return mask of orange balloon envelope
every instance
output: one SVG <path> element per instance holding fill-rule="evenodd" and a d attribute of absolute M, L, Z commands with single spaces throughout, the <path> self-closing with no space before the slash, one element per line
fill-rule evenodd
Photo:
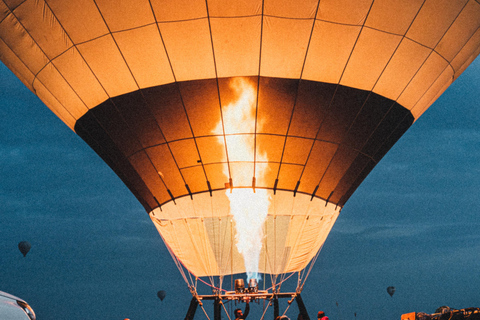
<path fill-rule="evenodd" d="M 113 1 L 1 1 L 0 58 L 60 119 L 86 141 L 118 175 L 143 206 L 179 266 L 200 277 L 262 272 L 275 275 L 303 270 L 316 257 L 342 209 L 356 189 L 399 138 L 464 70 L 480 52 L 480 3 L 474 0 L 448 1 L 443 5 L 415 0 L 397 1 L 343 0 L 339 6 L 336 1 L 219 1 L 135 0 Z"/>

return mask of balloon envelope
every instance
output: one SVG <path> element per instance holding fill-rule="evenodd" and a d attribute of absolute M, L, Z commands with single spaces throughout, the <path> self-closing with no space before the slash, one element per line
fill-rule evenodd
<path fill-rule="evenodd" d="M 31 244 L 27 241 L 21 241 L 20 243 L 19 241 L 18 247 L 20 251 L 23 255 L 25 257 L 28 252 L 29 252 L 31 248 Z"/>
<path fill-rule="evenodd" d="M 393 296 L 393 295 L 395 292 L 395 287 L 391 286 L 390 285 L 387 289 L 388 294 L 391 296 Z"/>
<path fill-rule="evenodd" d="M 245 0 L 238 6 L 229 1 L 125 0 L 120 2 L 83 0 L 81 6 L 74 1 L 0 1 L 0 58 L 50 109 L 91 146 L 117 174 L 142 204 L 175 258 L 195 276 L 223 276 L 247 271 L 242 255 L 235 246 L 236 228 L 226 190 L 266 190 L 271 205 L 261 229 L 266 230 L 257 256 L 259 272 L 278 274 L 303 270 L 319 251 L 345 203 L 374 167 L 401 136 L 476 57 L 480 50 L 480 3 L 476 1 L 451 1 L 448 6 L 423 5 L 422 1 L 408 0 L 402 2 L 345 0 L 340 7 L 334 1 L 275 1 Z M 233 86 L 239 77 L 244 79 L 254 87 L 252 118 L 237 127 L 238 121 L 230 121 L 226 111 L 242 96 Z M 249 141 L 249 152 L 236 154 L 236 143 Z"/>
<path fill-rule="evenodd" d="M 157 295 L 160 300 L 163 301 L 166 296 L 166 291 L 162 290 L 161 290 L 157 292 Z"/>

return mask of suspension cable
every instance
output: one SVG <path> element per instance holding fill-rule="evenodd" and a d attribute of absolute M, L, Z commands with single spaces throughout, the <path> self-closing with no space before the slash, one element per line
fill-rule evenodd
<path fill-rule="evenodd" d="M 268 310 L 270 306 L 270 302 L 268 303 L 266 308 L 264 308 L 264 311 L 260 319 L 261 320 L 263 320 L 267 310 Z"/>
<path fill-rule="evenodd" d="M 203 305 L 204 304 L 200 304 L 201 307 L 207 319 L 210 320 L 210 319 Z"/>
<path fill-rule="evenodd" d="M 228 318 L 228 320 L 232 320 L 231 319 L 225 306 L 225 304 L 221 303 L 222 306 Z"/>

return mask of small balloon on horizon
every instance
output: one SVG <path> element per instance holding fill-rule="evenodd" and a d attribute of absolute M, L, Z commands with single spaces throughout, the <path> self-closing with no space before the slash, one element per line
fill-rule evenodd
<path fill-rule="evenodd" d="M 20 251 L 23 255 L 25 258 L 28 252 L 29 252 L 31 248 L 31 244 L 27 241 L 21 241 L 20 243 L 19 241 L 18 247 Z"/>
<path fill-rule="evenodd" d="M 157 296 L 162 302 L 166 296 L 166 292 L 167 291 L 161 290 L 157 292 Z"/>
<path fill-rule="evenodd" d="M 396 288 L 395 290 L 395 287 L 391 286 L 390 285 L 387 289 L 388 294 L 392 297 L 395 292 Z"/>

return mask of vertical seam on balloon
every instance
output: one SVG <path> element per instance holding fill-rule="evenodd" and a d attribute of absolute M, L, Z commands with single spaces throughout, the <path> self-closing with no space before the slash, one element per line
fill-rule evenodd
<path fill-rule="evenodd" d="M 184 223 L 186 228 L 188 231 L 187 233 L 190 239 L 190 241 L 193 245 L 194 250 L 199 257 L 198 261 L 199 260 L 200 261 L 203 267 L 205 275 L 206 274 L 208 274 L 207 270 L 208 268 L 205 264 L 203 259 L 200 258 L 201 256 L 201 251 L 198 247 L 192 236 L 193 233 L 191 229 L 189 223 L 188 225 L 187 220 L 191 220 L 188 218 L 184 218 L 183 220 L 182 218 L 182 223 Z"/>
<path fill-rule="evenodd" d="M 299 281 L 297 284 L 297 290 L 300 290 L 301 293 L 302 289 L 303 285 L 301 285 L 301 281 L 305 275 L 306 273 L 305 269 L 315 256 L 314 254 L 314 256 L 310 258 L 310 259 L 305 266 L 300 272 L 299 270 Z M 306 219 L 310 221 L 310 217 L 309 212 L 312 206 L 312 203 L 314 203 L 310 200 L 307 208 L 305 212 Z M 317 252 L 318 254 L 321 248 L 321 247 L 325 241 L 327 239 L 323 240 L 319 250 L 317 250 Z M 317 240 L 318 242 L 318 235 L 315 239 L 314 243 L 314 245 Z M 321 208 L 323 209 L 322 214 L 324 213 L 325 207 Z M 323 217 L 320 217 L 320 221 L 323 221 L 322 218 Z M 315 246 L 312 247 L 315 248 Z"/>
<path fill-rule="evenodd" d="M 13 9 L 8 8 L 8 6 L 7 6 L 9 13 L 8 13 L 0 20 L 0 24 L 4 21 L 6 20 L 9 15 L 13 15 Z M 18 19 L 17 20 L 18 22 Z"/>
<path fill-rule="evenodd" d="M 84 57 L 78 49 L 76 44 L 66 31 L 60 21 L 53 12 L 48 4 L 47 0 L 44 0 L 45 3 L 49 8 L 52 14 L 55 18 L 62 29 L 64 33 L 69 39 L 72 44 L 72 46 L 76 51 L 79 55 L 93 76 L 97 81 L 99 85 L 103 90 L 106 96 L 110 98 L 110 97 L 103 85 L 100 81 L 87 62 Z M 98 124 L 110 138 L 113 141 L 112 137 L 110 135 L 104 127 L 97 118 L 93 111 L 91 114 Z M 97 141 L 90 133 L 85 130 L 85 131 L 92 140 Z M 105 150 L 98 142 L 97 146 L 104 150 Z M 129 158 L 124 154 L 125 159 Z M 65 108 L 69 114 L 70 113 L 68 109 Z M 65 79 L 69 86 L 71 85 Z M 86 105 L 87 110 L 92 110 L 87 107 Z M 77 118 L 74 127 L 77 123 Z M 106 151 L 104 154 L 108 154 Z M 58 69 L 59 74 L 61 74 Z M 153 194 L 149 193 L 153 196 Z"/>
<path fill-rule="evenodd" d="M 76 51 L 79 55 L 91 73 L 97 81 L 99 85 L 104 91 L 105 95 L 110 98 L 106 90 L 93 71 L 81 53 L 78 49 L 77 46 L 66 31 L 60 21 L 53 12 L 48 4 L 47 0 L 44 0 L 45 3 L 49 8 L 52 14 L 55 18 L 62 29 L 64 33 L 69 39 L 72 44 L 72 46 Z M 108 132 L 107 132 L 94 113 L 91 114 L 98 124 L 111 139 L 113 140 Z M 97 143 L 97 146 L 104 150 L 105 150 L 88 131 L 88 136 Z M 65 108 L 68 113 L 71 111 Z M 125 159 L 129 158 L 124 154 Z M 69 86 L 71 85 L 65 79 Z M 92 110 L 87 107 L 86 105 L 87 110 Z M 109 153 L 105 152 L 103 153 L 106 155 Z M 77 118 L 74 127 L 77 123 Z M 61 74 L 59 70 L 57 71 Z M 149 193 L 153 196 L 151 192 Z M 73 116 L 72 114 L 72 118 L 74 118 Z"/>
<path fill-rule="evenodd" d="M 325 233 L 326 235 L 324 239 L 322 244 L 321 244 L 319 249 L 314 257 L 311 261 L 310 264 L 308 271 L 304 275 L 305 277 L 301 286 L 303 288 L 310 273 L 318 258 L 326 240 L 335 222 L 332 222 L 334 223 L 330 223 L 330 228 Z M 335 221 L 336 221 L 341 210 L 341 208 L 336 215 L 336 217 Z M 336 212 L 336 210 L 333 211 Z"/>
<path fill-rule="evenodd" d="M 453 71 L 452 79 L 450 83 L 450 84 L 454 82 L 456 80 L 455 75 L 456 75 L 456 71 L 453 67 L 450 62 L 449 63 L 444 69 L 442 72 L 443 73 L 449 66 Z M 416 104 L 412 107 L 412 111 L 413 110 L 420 99 L 416 102 Z M 457 55 L 460 54 L 460 51 L 459 51 L 452 60 L 454 60 Z M 429 90 L 434 84 L 433 82 L 427 90 Z M 462 63 L 462 67 L 464 64 L 468 59 L 467 59 Z M 466 42 L 462 48 L 466 46 L 467 44 Z M 478 27 L 476 33 L 480 28 L 480 27 Z M 431 99 L 435 101 L 435 97 Z M 469 58 L 470 58 L 474 55 L 470 55 Z M 469 40 L 474 36 L 472 34 L 472 36 Z M 426 110 L 425 108 L 424 112 Z M 429 104 L 431 104 L 430 102 Z M 458 78 L 458 75 L 457 76 Z"/>
<path fill-rule="evenodd" d="M 99 80 L 82 55 L 73 41 L 69 36 L 65 29 L 53 12 L 50 8 L 46 0 L 44 2 L 49 9 L 51 13 L 55 19 L 61 27 L 63 32 L 69 39 L 75 49 L 78 53 L 88 68 L 99 84 L 105 92 L 107 96 L 109 96 L 105 89 Z M 49 63 L 42 67 L 40 71 L 36 74 L 32 83 L 32 89 L 35 91 L 33 83 L 36 79 L 43 85 L 42 81 L 41 81 L 36 77 L 47 65 L 51 63 L 67 84 L 71 87 L 70 83 L 64 78 L 62 73 L 56 68 L 55 64 L 52 63 L 54 61 L 49 59 Z M 77 120 L 63 104 L 53 95 L 48 88 L 44 86 L 47 91 L 59 102 L 59 104 L 63 106 L 67 113 L 69 113 L 77 124 Z M 31 39 L 35 42 L 42 52 L 46 55 L 30 34 L 22 24 L 25 31 L 30 35 Z M 93 117 L 95 118 L 97 122 L 104 130 L 108 136 L 110 136 L 105 129 L 96 118 L 95 114 L 92 113 Z M 80 100 L 85 104 L 81 99 L 72 87 L 73 92 L 75 92 Z M 88 132 L 88 134 L 94 141 L 98 141 L 95 139 Z M 17 17 L 12 12 L 13 16 L 17 19 L 17 21 L 21 24 Z M 128 157 L 125 154 L 124 156 L 127 160 Z M 89 108 L 85 105 L 86 109 L 89 110 Z M 98 147 L 101 145 L 97 143 Z M 153 196 L 151 192 L 149 193 Z"/>
<path fill-rule="evenodd" d="M 234 234 L 233 217 L 229 215 L 228 217 L 230 225 L 230 271 L 231 269 L 230 276 L 231 280 L 230 289 L 231 290 L 233 291 L 234 287 L 233 282 L 233 262 L 234 264 L 233 256 L 234 238 Z"/>
<path fill-rule="evenodd" d="M 424 4 L 426 0 L 424 0 L 422 4 L 418 10 L 415 16 L 411 22 L 409 26 L 402 37 L 402 38 L 395 49 L 391 56 L 385 65 L 385 66 L 378 77 L 374 84 L 361 109 L 363 109 L 364 106 L 366 102 L 370 96 L 381 77 L 389 64 L 390 63 L 401 44 L 406 37 L 406 35 L 413 24 L 416 18 L 423 7 Z M 358 117 L 358 113 L 354 120 Z M 351 128 L 351 125 L 349 129 L 348 132 Z M 394 105 L 392 103 L 392 105 L 390 108 Z M 385 116 L 381 119 L 383 120 Z"/>
<path fill-rule="evenodd" d="M 10 46 L 10 45 L 5 42 L 3 38 L 0 38 L 0 39 L 10 51 L 13 55 L 17 57 L 18 61 L 20 61 L 24 67 L 28 70 L 29 70 L 30 74 L 34 77 L 36 77 L 35 73 L 31 70 L 19 56 Z M 32 90 L 35 91 L 35 90 L 32 85 Z"/>
<path fill-rule="evenodd" d="M 217 259 L 215 244 L 212 246 L 210 243 L 210 247 L 213 255 L 212 264 L 209 260 L 209 274 L 213 274 L 212 265 L 217 268 L 217 271 L 219 275 L 219 288 L 221 284 L 220 281 L 222 260 L 221 258 L 223 249 L 222 245 L 220 252 L 220 262 Z M 216 219 L 214 217 L 213 197 L 209 197 L 210 201 L 211 215 L 212 223 L 215 224 L 215 219 L 218 224 L 218 233 L 214 226 L 214 237 L 215 241 L 219 240 L 221 236 L 221 216 Z M 204 241 L 204 248 L 206 254 L 209 248 L 207 245 L 207 241 Z M 211 285 L 215 287 L 214 276 L 210 276 Z M 207 230 L 205 226 L 205 221 L 202 217 L 202 225 L 205 231 Z M 220 241 L 217 242 L 220 243 Z"/>
<path fill-rule="evenodd" d="M 274 241 L 273 248 L 273 253 L 274 251 L 273 260 L 273 268 L 272 266 L 272 262 L 269 256 L 268 242 L 266 241 L 267 237 L 265 237 L 264 256 L 265 254 L 264 267 L 264 277 L 267 272 L 267 270 L 271 271 L 269 273 L 271 279 L 272 285 L 273 283 L 273 279 L 272 274 L 276 273 L 275 272 L 275 264 L 276 242 L 276 216 L 274 213 L 273 217 L 272 215 L 268 215 L 267 218 L 267 223 L 265 223 L 265 235 L 269 234 L 268 233 L 268 217 L 272 217 L 273 231 L 273 243 Z M 273 205 L 274 211 L 276 206 L 275 201 L 273 201 Z M 265 286 L 265 281 L 264 284 Z"/>
<path fill-rule="evenodd" d="M 261 260 L 263 272 L 263 279 L 264 279 L 266 279 L 267 262 L 268 252 L 268 245 L 267 236 L 269 231 L 268 226 L 269 217 L 270 217 L 267 212 L 267 216 L 265 220 L 263 229 L 265 237 L 264 238 L 262 247 L 264 254 L 264 258 L 262 262 Z M 263 280 L 263 284 L 265 287 L 265 280 Z M 270 209 L 272 205 L 271 202 L 269 207 Z"/>
<path fill-rule="evenodd" d="M 480 26 L 475 30 L 477 31 L 473 32 L 469 39 L 465 42 L 461 49 L 456 53 L 452 60 L 452 61 L 460 54 L 462 49 L 467 45 L 469 41 L 475 34 L 479 29 L 480 31 Z M 416 106 L 423 97 L 425 94 L 425 93 L 429 91 L 431 87 L 435 84 L 438 79 L 438 77 L 434 82 L 433 81 L 425 92 L 415 103 L 410 110 L 414 110 Z M 445 67 L 440 74 L 441 74 L 447 69 L 450 67 L 451 68 L 453 72 L 453 76 L 455 76 L 456 71 L 455 70 L 451 64 L 451 62 L 445 59 L 448 63 Z M 456 79 L 452 79 L 451 83 L 452 82 Z M 432 52 L 436 52 L 434 49 Z"/>
<path fill-rule="evenodd" d="M 50 62 L 55 68 L 79 99 L 84 104 L 87 111 L 90 110 L 86 104 L 80 96 L 59 70 L 58 70 L 53 62 L 57 58 L 68 51 L 68 50 L 73 49 L 77 52 L 94 76 L 106 94 L 108 96 L 107 92 L 93 72 L 90 67 L 86 62 L 84 58 L 81 54 L 73 40 L 66 31 L 65 29 L 59 20 L 51 9 L 48 3 L 48 0 L 44 0 L 45 5 L 49 8 L 50 12 L 63 31 L 64 36 L 66 36 L 69 40 L 72 45 L 66 50 L 60 54 L 56 57 L 51 59 Z M 68 112 L 69 112 L 67 108 L 65 108 Z M 75 119 L 75 123 L 77 120 L 79 119 Z"/>
<path fill-rule="evenodd" d="M 232 181 L 232 177 L 231 173 L 229 157 L 224 123 L 222 106 L 218 75 L 216 60 L 215 53 L 212 30 L 211 25 L 211 19 L 208 6 L 208 0 L 205 0 L 205 4 L 207 13 L 207 18 L 209 29 L 212 54 L 212 56 L 214 65 L 215 77 L 217 89 L 217 93 L 219 102 L 219 106 L 221 118 L 223 135 L 224 139 L 226 156 L 227 165 L 229 176 L 229 181 Z M 228 187 L 232 188 L 233 186 L 231 185 Z"/>
<path fill-rule="evenodd" d="M 208 260 L 207 258 L 207 270 L 209 275 L 210 282 L 213 287 L 215 286 L 214 279 L 215 278 L 211 275 L 213 272 L 212 267 L 212 263 L 209 258 Z M 205 232 L 206 234 L 205 221 L 205 217 L 200 217 L 199 229 L 202 231 L 198 232 L 200 235 L 200 232 Z M 205 236 L 205 241 L 203 241 L 203 257 L 207 257 L 209 252 L 206 238 Z M 210 197 L 210 205 L 212 216 L 213 218 L 213 197 Z M 215 249 L 214 247 L 211 251 L 216 263 Z M 215 231 L 214 233 L 214 239 L 216 236 Z M 213 224 L 214 223 L 214 219 L 212 219 Z M 209 248 L 212 248 L 211 244 Z"/>
<path fill-rule="evenodd" d="M 415 78 L 432 54 L 434 52 L 436 52 L 435 49 L 439 44 L 445 36 L 455 22 L 458 18 L 462 11 L 464 10 L 468 3 L 468 1 L 467 1 L 454 19 L 453 20 L 450 25 L 445 31 L 443 35 L 440 38 L 435 45 L 430 51 L 430 52 L 421 65 L 417 70 L 410 80 L 406 85 L 402 91 L 397 97 L 394 101 L 398 101 L 407 88 L 410 84 Z M 409 110 L 413 110 L 413 107 L 409 109 Z M 421 97 L 426 93 L 424 91 L 424 93 Z"/>
<path fill-rule="evenodd" d="M 406 35 L 413 24 L 417 15 L 418 15 L 422 8 L 425 2 L 425 0 L 424 1 L 418 10 L 414 18 L 405 32 L 401 40 L 395 49 L 392 55 L 382 71 L 364 102 L 360 110 L 361 111 L 367 101 L 370 97 L 373 90 L 393 57 L 398 49 L 401 43 L 406 37 Z M 370 135 L 360 150 L 364 150 L 363 149 L 370 138 L 383 121 L 395 104 L 394 100 L 391 105 Z M 363 172 L 368 165 L 368 163 L 366 163 L 363 168 L 356 176 L 354 183 Z M 340 198 L 338 202 L 341 203 L 345 201 L 345 195 L 349 192 L 348 191 Z M 401 121 L 400 121 L 392 132 L 395 132 L 401 122 L 402 123 L 404 118 L 403 117 Z M 358 116 L 358 112 L 357 115 L 353 121 L 347 132 L 348 133 L 352 127 L 353 123 Z M 375 157 L 367 155 L 370 158 L 375 162 Z M 383 142 L 377 150 L 377 151 L 381 149 Z M 392 135 L 390 134 L 384 141 L 388 141 L 388 137 Z M 337 185 L 338 187 L 338 182 Z M 350 189 L 353 185 L 349 189 Z"/>
<path fill-rule="evenodd" d="M 225 222 L 229 223 L 228 222 L 228 216 L 224 218 L 220 214 L 216 219 L 218 222 L 218 243 L 219 249 L 214 249 L 214 254 L 215 254 L 215 250 L 219 250 L 219 255 L 218 261 L 216 254 L 215 258 L 218 270 L 219 278 L 219 284 L 218 286 L 221 290 L 223 286 L 223 279 L 224 269 L 225 261 L 224 263 L 225 251 L 225 246 L 227 235 L 228 228 L 226 226 Z M 212 217 L 213 215 L 213 203 L 212 204 Z M 213 197 L 210 197 L 211 201 L 213 202 Z M 228 256 L 228 250 L 227 253 Z"/>
<path fill-rule="evenodd" d="M 19 7 L 28 0 L 23 0 L 21 3 L 17 4 L 18 5 L 14 8 L 11 8 L 5 3 L 8 8 L 13 11 L 14 10 Z"/>
<path fill-rule="evenodd" d="M 339 144 L 339 146 L 344 145 L 347 138 L 348 134 L 351 130 L 356 120 L 364 108 L 371 96 L 375 88 L 383 74 L 387 68 L 404 39 L 405 39 L 406 35 L 412 26 L 416 18 L 420 12 L 424 5 L 426 0 L 424 0 L 422 4 L 418 9 L 415 15 L 410 24 L 403 34 L 402 39 L 398 43 L 395 49 L 392 53 L 389 59 L 380 73 L 375 82 L 371 90 L 369 90 L 367 95 L 362 105 L 359 109 L 357 113 L 346 131 L 345 136 Z M 363 150 L 363 148 L 372 136 L 376 129 L 385 118 L 389 111 L 394 105 L 393 103 L 389 109 L 384 115 L 381 121 L 377 125 L 368 138 L 359 150 Z M 355 181 L 361 173 L 368 166 L 368 161 L 363 167 L 361 171 L 359 171 L 353 181 Z M 333 189 L 336 190 L 339 184 L 342 180 L 344 175 L 337 183 Z M 332 162 L 339 149 L 337 149 L 334 155 L 331 160 Z M 337 202 L 338 204 L 344 195 L 342 197 Z M 366 23 L 368 14 L 365 20 Z M 365 28 L 369 28 L 366 25 Z"/>
<path fill-rule="evenodd" d="M 295 217 L 295 215 L 293 215 L 295 205 L 296 197 L 291 197 L 293 198 L 289 214 L 288 213 L 289 221 L 289 226 L 284 244 L 284 247 L 282 253 L 282 259 L 281 263 L 283 268 L 281 271 L 280 282 L 281 283 L 285 280 L 286 270 L 288 269 L 289 263 L 290 260 L 293 254 L 293 251 L 294 247 L 290 247 L 290 252 L 288 253 L 287 251 L 286 240 L 290 238 L 290 226 L 291 222 Z"/>
<path fill-rule="evenodd" d="M 150 7 L 160 39 L 162 43 L 172 74 L 181 102 L 187 121 L 189 125 L 190 132 L 195 146 L 206 181 L 208 182 L 208 178 L 206 172 L 198 146 L 194 132 L 188 114 L 180 87 L 180 83 L 177 80 L 169 54 L 159 25 L 160 23 L 157 19 L 152 5 L 151 0 L 148 0 Z M 169 150 L 181 176 L 185 184 L 187 184 L 182 172 L 180 168 L 177 163 L 172 151 L 168 145 Z M 157 121 L 156 122 L 158 127 L 160 128 L 160 126 Z M 148 108 L 150 109 L 149 105 L 147 104 Z M 168 144 L 167 140 L 165 139 L 166 143 Z"/>
<path fill-rule="evenodd" d="M 326 117 L 327 118 L 331 111 L 332 104 L 334 100 L 341 81 L 356 46 L 364 27 L 375 0 L 373 0 L 366 15 L 360 30 L 358 34 L 354 44 L 351 50 L 348 58 L 343 69 L 337 84 L 336 85 L 328 106 L 326 110 L 326 113 L 321 122 L 315 136 L 315 139 L 311 147 L 306 160 L 305 165 L 307 164 L 314 147 L 319 134 L 322 127 L 325 122 Z M 330 160 L 319 181 L 316 185 L 320 185 L 334 158 L 337 153 L 339 145 L 336 150 L 334 154 Z"/>
<path fill-rule="evenodd" d="M 260 26 L 259 52 L 258 65 L 257 87 L 256 94 L 255 117 L 254 141 L 254 149 L 253 178 L 257 177 L 256 176 L 256 161 L 257 137 L 258 115 L 259 96 L 260 88 L 261 66 L 262 55 L 263 43 L 263 31 L 265 15 L 264 14 L 264 4 L 265 6 L 264 0 L 262 0 L 262 8 Z"/>
<path fill-rule="evenodd" d="M 52 61 L 41 47 L 16 15 L 13 10 L 9 10 L 11 14 L 22 27 L 26 34 L 28 34 L 33 43 L 34 43 L 48 61 L 37 73 L 35 73 L 27 67 L 31 72 L 34 76 L 33 81 L 32 79 L 31 87 L 36 95 L 36 90 L 34 84 L 36 80 L 42 84 L 43 86 L 50 94 L 64 109 L 73 119 L 77 120 L 73 115 L 58 99 L 43 83 L 42 81 L 37 78 L 41 71 L 42 71 L 50 64 L 55 68 L 60 75 L 61 74 L 56 67 L 52 62 Z M 12 52 L 14 52 L 8 44 L 3 41 Z M 16 53 L 14 54 L 18 57 Z M 89 109 L 86 107 L 87 111 Z M 84 102 L 81 99 L 79 100 Z M 66 83 L 70 86 L 70 84 Z M 63 79 L 63 74 L 62 77 Z"/>
<path fill-rule="evenodd" d="M 141 95 L 144 102 L 148 109 L 149 113 L 151 113 L 144 95 L 137 82 L 127 62 L 116 41 L 114 36 L 107 23 L 101 11 L 96 2 L 96 0 L 92 0 L 96 7 L 115 45 L 127 68 Z M 166 183 L 160 174 L 152 159 L 146 150 L 138 136 L 135 134 L 131 134 L 136 138 L 134 138 L 142 149 L 148 159 L 148 160 L 157 173 L 156 177 L 158 177 L 163 184 L 165 188 L 169 191 L 169 189 Z M 120 112 L 118 107 L 114 101 L 112 97 L 108 98 L 114 106 L 117 112 L 120 117 L 124 122 L 129 130 L 133 131 L 121 112 Z M 167 141 L 167 146 L 174 161 L 178 169 L 178 165 L 176 162 L 172 152 Z M 157 125 L 163 137 L 164 137 L 163 133 L 157 122 Z M 139 175 L 146 186 L 147 184 L 143 178 Z M 130 156 L 125 156 L 128 158 Z"/>
<path fill-rule="evenodd" d="M 220 93 L 218 75 L 216 61 L 212 30 L 211 25 L 209 9 L 208 4 L 208 0 L 205 0 L 205 6 L 207 14 L 208 28 L 209 26 L 210 41 L 214 66 L 215 76 L 219 106 L 222 124 L 222 128 L 225 146 L 225 150 L 227 159 L 227 166 L 229 173 L 229 181 L 231 181 L 231 176 L 228 152 L 224 126 L 223 117 L 221 98 Z M 213 277 L 209 277 L 212 284 L 214 287 L 214 282 Z M 214 232 L 214 238 L 216 237 L 215 230 Z M 213 205 L 212 207 L 212 217 L 213 215 Z M 212 252 L 215 253 L 215 247 Z M 212 199 L 211 202 L 212 204 Z"/>
<path fill-rule="evenodd" d="M 274 241 L 274 249 L 273 264 L 273 268 L 271 268 L 271 272 L 272 274 L 276 274 L 277 270 L 277 224 L 277 201 L 275 201 L 277 198 L 275 194 L 273 195 L 274 201 L 274 209 L 273 222 L 274 236 L 275 234 Z M 272 285 L 276 284 L 276 277 L 272 276 L 271 279 Z"/>
<path fill-rule="evenodd" d="M 229 262 L 231 266 L 231 264 L 233 253 L 230 253 L 229 250 L 228 246 L 222 245 L 221 260 L 222 261 L 221 265 L 225 265 L 228 266 Z M 223 241 L 220 243 L 228 243 L 229 227 L 231 223 L 230 217 L 226 215 L 225 220 L 225 224 L 223 236 Z M 223 266 L 222 268 L 222 276 L 224 271 Z M 225 271 L 227 271 L 227 268 L 225 268 Z M 226 259 L 225 263 L 224 259 Z"/>
<path fill-rule="evenodd" d="M 233 221 L 232 216 L 231 216 L 227 214 L 225 218 L 226 222 L 226 224 L 223 238 L 225 243 L 225 239 L 228 239 L 228 235 L 230 235 L 230 241 L 229 239 L 230 247 L 229 249 L 228 246 L 225 246 L 226 250 L 228 250 L 225 254 L 227 261 L 221 264 L 227 264 L 226 265 L 230 264 L 231 274 L 233 273 L 233 249 L 234 241 L 233 234 L 234 236 L 233 229 Z M 224 258 L 224 253 L 222 248 L 222 263 Z M 226 272 L 227 268 L 225 268 Z"/>
<path fill-rule="evenodd" d="M 380 124 L 385 118 L 390 111 L 396 103 L 396 100 L 398 100 L 401 95 L 406 89 L 411 81 L 414 79 L 416 74 L 417 74 L 424 64 L 428 57 L 427 57 L 419 68 L 415 74 L 407 84 L 400 94 L 393 102 L 389 109 L 384 115 L 381 120 L 376 127 L 372 132 L 373 133 L 369 136 L 371 137 L 379 126 L 380 126 Z M 392 135 L 397 130 L 399 125 L 405 120 L 406 114 L 398 123 L 394 130 L 391 132 L 389 136 L 385 138 L 383 143 L 379 146 L 377 150 L 373 155 L 372 159 L 375 163 L 375 157 L 386 141 L 390 140 L 389 139 Z M 407 38 L 406 35 L 408 31 L 415 21 L 413 19 L 409 27 L 405 33 L 404 38 Z M 368 162 L 364 167 L 362 171 L 358 174 L 356 180 L 361 175 L 363 171 L 368 165 Z M 436 47 L 443 37 L 442 35 L 442 38 L 438 41 L 437 45 L 432 49 L 430 54 L 435 51 L 435 47 Z M 425 1 L 419 9 L 416 16 L 417 16 L 423 7 Z M 340 202 L 346 201 L 344 199 L 345 194 L 344 197 L 343 195 Z M 421 98 L 422 97 L 420 97 L 416 104 L 410 109 L 412 110 Z M 447 61 L 448 63 L 447 67 L 444 68 L 446 69 L 449 65 L 451 66 L 450 62 Z M 444 34 L 444 37 L 448 30 L 447 28 L 447 30 Z M 362 148 L 362 150 L 365 145 L 365 143 Z M 430 87 L 429 88 L 434 84 L 432 83 Z M 466 5 L 465 3 L 464 8 Z M 458 14 L 457 17 L 458 19 Z M 378 78 L 377 81 L 379 80 Z M 427 91 L 429 90 L 428 88 Z"/>
<path fill-rule="evenodd" d="M 197 243 L 192 236 L 194 234 L 191 230 L 191 226 L 196 227 L 199 223 L 203 228 L 201 229 L 205 230 L 204 225 L 204 217 L 196 214 L 197 211 L 195 207 L 196 201 L 191 201 L 192 205 L 194 209 L 194 217 L 190 218 L 184 215 L 178 220 L 184 221 L 186 229 L 188 229 L 188 234 L 190 237 L 190 242 L 194 247 L 199 257 L 198 261 L 200 261 L 203 266 L 205 272 L 208 276 L 212 285 L 214 284 L 210 275 L 211 273 L 211 268 L 209 262 L 207 258 L 206 265 L 204 259 L 200 259 L 203 257 L 207 257 L 207 241 L 200 241 L 202 242 L 200 246 L 196 246 Z M 187 223 L 188 220 L 191 220 L 197 223 L 193 224 Z M 176 207 L 175 210 L 179 210 Z M 197 234 L 201 234 L 198 231 Z"/>
<path fill-rule="evenodd" d="M 285 139 L 284 141 L 282 153 L 281 155 L 279 168 L 277 174 L 277 178 L 278 180 L 281 168 L 286 147 L 286 143 L 288 139 L 288 136 L 297 104 L 298 94 L 304 71 L 308 54 L 313 36 L 314 31 L 316 23 L 316 20 L 318 13 L 321 0 L 318 0 L 315 12 L 312 20 L 313 20 L 309 38 L 301 70 L 298 81 L 293 105 L 289 121 L 285 135 Z M 297 189 L 303 175 L 305 169 L 306 161 L 298 178 Z M 314 142 L 313 140 L 312 147 L 313 147 Z"/>
<path fill-rule="evenodd" d="M 292 253 L 290 258 L 289 261 L 288 267 L 290 267 L 292 262 L 292 258 L 295 252 L 299 251 L 298 250 L 297 246 L 301 237 L 302 236 L 303 236 L 306 225 L 307 224 L 308 210 L 311 204 L 311 201 L 309 201 L 308 204 L 307 208 L 306 208 L 304 213 L 303 220 L 300 232 L 297 233 L 297 236 L 295 240 L 293 248 L 296 250 L 294 252 L 292 249 Z M 293 206 L 292 208 L 292 217 L 296 217 L 298 215 L 293 215 Z M 294 204 L 296 200 L 296 198 L 295 197 L 294 200 Z"/>
<path fill-rule="evenodd" d="M 183 272 L 183 266 L 184 266 L 180 258 L 175 255 L 172 249 L 172 257 L 174 257 L 174 261 L 178 261 L 178 267 L 180 271 L 180 268 Z M 181 251 L 178 238 L 178 233 L 176 230 L 176 225 L 171 221 L 174 231 L 173 233 L 176 239 L 176 243 L 178 244 L 178 250 Z M 194 282 L 192 278 L 192 275 L 188 268 L 185 267 L 189 275 L 190 280 L 191 282 L 191 286 L 195 287 Z M 168 243 L 166 242 L 164 241 L 164 243 Z M 182 253 L 183 255 L 183 252 L 179 252 Z"/>
<path fill-rule="evenodd" d="M 444 34 L 439 40 L 430 53 L 425 59 L 421 66 L 419 67 L 417 71 L 412 77 L 405 87 L 392 104 L 392 105 L 390 109 L 386 114 L 391 110 L 391 108 L 398 102 L 396 102 L 400 97 L 406 89 L 410 83 L 415 77 L 416 75 L 421 69 L 430 56 L 435 50 L 435 46 L 436 48 L 440 42 L 456 20 L 467 4 L 465 3 L 463 8 L 459 12 L 457 16 L 452 22 L 449 28 L 448 27 Z M 390 138 L 396 131 L 403 122 L 408 115 L 408 112 L 397 125 L 394 130 L 392 130 L 390 134 L 378 148 L 373 157 L 375 160 L 375 156 L 377 156 L 379 149 L 380 151 L 385 142 L 389 140 Z M 413 115 L 409 109 L 409 113 Z M 412 111 L 416 104 L 411 109 Z M 444 70 L 449 66 L 447 64 L 447 66 Z M 417 101 L 418 104 L 418 102 L 421 98 Z"/>

